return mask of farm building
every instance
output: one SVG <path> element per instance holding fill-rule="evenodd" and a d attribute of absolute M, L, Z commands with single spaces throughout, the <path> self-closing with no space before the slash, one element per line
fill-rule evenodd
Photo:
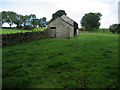
<path fill-rule="evenodd" d="M 76 36 L 78 33 L 78 24 L 74 21 L 65 15 L 64 15 L 60 17 L 59 17 L 52 21 L 51 20 L 51 24 L 50 22 L 48 26 L 48 31 L 49 37 L 54 38 L 70 38 Z"/>

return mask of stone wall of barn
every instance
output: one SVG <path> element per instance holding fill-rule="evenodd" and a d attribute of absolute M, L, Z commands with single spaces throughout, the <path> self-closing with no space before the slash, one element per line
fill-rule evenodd
<path fill-rule="evenodd" d="M 20 33 L 8 34 L 4 34 L 0 35 L 2 36 L 2 46 L 11 45 L 20 43 L 27 42 L 29 41 L 42 39 L 49 38 L 48 33 L 48 31 L 46 30 L 44 31 L 30 32 Z"/>
<path fill-rule="evenodd" d="M 54 29 L 50 30 L 52 29 L 48 29 L 48 36 L 51 38 L 55 38 L 56 36 L 55 37 L 56 33 L 56 30 Z"/>
<path fill-rule="evenodd" d="M 68 24 L 69 24 L 62 20 L 63 19 L 58 18 L 53 21 L 48 25 L 48 29 L 50 31 L 50 33 L 52 33 L 52 34 L 50 34 L 51 35 L 51 37 L 56 37 L 56 38 L 71 38 L 71 37 L 74 37 L 74 27 Z M 56 29 L 51 29 L 52 26 L 53 28 L 55 27 Z M 52 32 L 54 32 L 52 33 Z M 54 33 L 54 34 L 53 33 Z"/>
<path fill-rule="evenodd" d="M 70 26 L 70 37 L 74 37 L 74 27 Z"/>

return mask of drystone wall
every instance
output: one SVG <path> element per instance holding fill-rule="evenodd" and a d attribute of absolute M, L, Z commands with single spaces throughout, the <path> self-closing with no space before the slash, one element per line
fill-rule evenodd
<path fill-rule="evenodd" d="M 49 38 L 48 31 L 46 30 L 44 31 L 30 32 L 19 33 L 9 34 L 4 34 L 0 35 L 2 36 L 2 46 L 4 46 L 16 44 L 30 41 L 35 40 L 43 39 L 48 38 Z"/>

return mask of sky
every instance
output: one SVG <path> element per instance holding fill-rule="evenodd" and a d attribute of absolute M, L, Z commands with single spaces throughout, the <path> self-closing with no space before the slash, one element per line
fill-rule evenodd
<path fill-rule="evenodd" d="M 101 24 L 100 28 L 110 28 L 108 27 L 112 24 L 118 23 L 118 3 L 120 0 L 0 0 L 0 12 L 5 11 L 13 11 L 17 13 L 18 14 L 26 15 L 35 14 L 37 18 L 39 18 L 46 17 L 48 21 L 52 18 L 52 14 L 59 10 L 65 10 L 65 13 L 66 11 L 68 17 L 69 17 L 75 21 L 79 24 L 79 27 L 81 27 L 81 26 L 80 22 L 83 16 L 87 13 L 93 12 L 96 13 L 98 12 L 102 14 L 101 21 L 100 19 Z"/>

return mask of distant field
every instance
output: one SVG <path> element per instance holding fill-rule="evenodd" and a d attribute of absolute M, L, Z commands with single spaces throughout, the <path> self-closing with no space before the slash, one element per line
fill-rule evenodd
<path fill-rule="evenodd" d="M 97 29 L 90 32 L 91 33 L 103 33 L 104 35 L 104 33 L 108 34 L 112 34 L 113 33 L 108 30 L 110 29 L 106 29 L 102 28 L 104 29 L 101 28 L 99 29 Z M 84 31 L 82 32 L 86 32 L 88 31 Z"/>
<path fill-rule="evenodd" d="M 98 29 L 92 32 L 101 33 L 113 33 L 108 30 L 110 29 Z"/>
<path fill-rule="evenodd" d="M 119 69 L 118 62 L 118 35 L 116 34 L 112 34 L 90 33 L 81 33 L 80 35 L 74 38 L 68 39 L 58 39 L 54 38 L 50 39 L 46 39 L 38 40 L 30 42 L 11 46 L 3 47 L 2 64 L 2 78 L 3 88 L 8 88 L 6 87 L 15 88 L 46 88 L 113 88 L 120 87 L 120 83 L 118 81 L 118 67 Z"/>
<path fill-rule="evenodd" d="M 42 31 L 47 28 L 36 28 L 33 30 L 27 30 L 15 29 L 0 29 L 0 34 L 6 34 L 13 33 L 26 32 L 38 31 Z"/>
<path fill-rule="evenodd" d="M 42 31 L 46 29 L 47 28 L 36 28 L 33 30 L 28 30 L 14 29 L 0 29 L 0 34 L 6 34 L 13 33 L 26 32 L 38 31 Z M 108 31 L 110 30 L 108 29 L 98 29 L 94 31 L 91 31 L 91 33 L 112 33 Z"/>

